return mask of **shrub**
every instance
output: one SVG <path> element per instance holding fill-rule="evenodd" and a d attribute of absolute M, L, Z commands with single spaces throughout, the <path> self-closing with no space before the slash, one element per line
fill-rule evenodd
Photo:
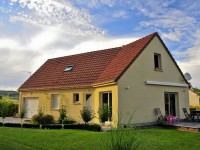
<path fill-rule="evenodd" d="M 86 124 L 91 121 L 94 117 L 94 112 L 91 108 L 87 107 L 84 107 L 83 110 L 80 111 L 81 117 L 85 123 Z"/>
<path fill-rule="evenodd" d="M 3 126 L 3 124 L 4 123 L 0 122 L 0 126 Z"/>
<path fill-rule="evenodd" d="M 42 124 L 42 116 L 40 116 L 37 114 L 33 116 L 32 117 L 31 119 L 34 124 Z"/>
<path fill-rule="evenodd" d="M 35 128 L 39 129 L 40 127 L 40 125 L 36 124 L 23 124 L 23 128 Z"/>
<path fill-rule="evenodd" d="M 86 124 L 84 127 L 85 130 L 91 131 L 95 131 L 100 132 L 101 130 L 101 126 L 97 124 L 90 124 L 92 125 Z"/>
<path fill-rule="evenodd" d="M 42 118 L 42 124 L 49 124 L 53 123 L 54 119 L 52 115 L 44 115 Z"/>
<path fill-rule="evenodd" d="M 19 116 L 21 119 L 21 126 L 23 123 L 23 119 L 25 116 L 26 111 L 23 107 L 20 111 Z"/>
<path fill-rule="evenodd" d="M 1 99 L 0 102 L 0 108 L 3 106 L 1 105 L 7 105 L 8 109 L 8 111 L 6 117 L 9 117 L 15 115 L 18 111 L 18 104 L 16 102 L 12 102 L 11 99 L 3 97 L 2 101 Z M 0 109 L 0 116 L 1 118 L 1 111 L 2 109 Z"/>
<path fill-rule="evenodd" d="M 45 124 L 47 125 L 42 125 L 42 129 L 61 129 L 62 127 L 62 125 L 56 124 Z"/>
<path fill-rule="evenodd" d="M 77 129 L 84 130 L 93 131 L 100 132 L 101 130 L 101 126 L 97 124 L 90 124 L 92 125 L 88 124 L 67 124 L 69 125 L 64 125 L 64 129 Z"/>
<path fill-rule="evenodd" d="M 2 103 L 0 109 L 1 110 L 0 114 L 3 120 L 3 124 L 4 124 L 4 120 L 7 115 L 8 115 L 8 110 L 9 112 L 8 108 L 8 104 L 6 103 Z"/>
<path fill-rule="evenodd" d="M 21 127 L 21 124 L 17 123 L 5 123 L 4 126 L 7 127 Z"/>
<path fill-rule="evenodd" d="M 105 104 L 100 108 L 99 108 L 98 112 L 99 116 L 99 119 L 101 123 L 105 123 L 103 122 L 108 121 L 109 118 L 111 121 L 112 111 L 111 107 L 109 108 L 107 104 Z"/>
<path fill-rule="evenodd" d="M 64 129 L 83 129 L 85 124 L 66 124 L 68 125 L 64 125 Z"/>
<path fill-rule="evenodd" d="M 59 117 L 59 121 L 58 119 L 59 123 L 60 123 L 65 124 L 72 124 L 76 123 L 76 121 L 72 119 L 65 117 L 63 121 L 63 123 L 62 122 L 62 121 Z"/>
<path fill-rule="evenodd" d="M 13 102 L 9 102 L 8 105 L 8 110 L 9 108 L 8 112 L 8 116 L 15 116 L 18 112 L 18 104 Z"/>
<path fill-rule="evenodd" d="M 53 123 L 54 119 L 52 115 L 46 115 L 39 113 L 35 115 L 32 117 L 32 122 L 35 124 L 49 124 Z"/>

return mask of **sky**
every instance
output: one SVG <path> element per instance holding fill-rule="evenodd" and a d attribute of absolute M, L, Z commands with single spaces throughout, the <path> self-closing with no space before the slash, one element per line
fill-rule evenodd
<path fill-rule="evenodd" d="M 160 35 L 166 45 L 177 62 L 183 73 L 189 72 L 193 78 L 190 81 L 194 87 L 200 87 L 200 82 L 199 78 L 200 74 L 200 1 L 198 0 L 126 0 L 0 0 L 0 90 L 17 90 L 21 84 L 27 80 L 47 59 L 91 51 L 120 46 L 124 45 L 149 34 L 156 32 Z"/>

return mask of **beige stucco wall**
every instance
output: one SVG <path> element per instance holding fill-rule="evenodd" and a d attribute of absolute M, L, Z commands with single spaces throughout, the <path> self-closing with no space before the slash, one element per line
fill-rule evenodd
<path fill-rule="evenodd" d="M 88 94 L 92 94 L 92 108 L 95 112 L 96 119 L 95 117 L 92 122 L 99 123 L 98 115 L 98 111 L 101 97 L 100 98 L 101 92 L 112 92 L 113 102 L 113 117 L 115 117 L 117 111 L 118 91 L 117 85 L 106 85 L 108 86 L 99 87 L 88 89 L 73 89 L 63 90 L 43 91 L 21 92 L 20 91 L 20 96 L 19 105 L 23 107 L 23 104 L 24 98 L 33 97 L 37 97 L 39 101 L 39 109 L 43 109 L 42 110 L 45 114 L 49 114 L 54 116 L 54 117 L 56 121 L 59 117 L 59 110 L 53 110 L 51 107 L 51 94 L 59 94 L 59 104 L 60 106 L 65 105 L 67 109 L 67 116 L 72 119 L 76 120 L 78 122 L 82 122 L 81 118 L 80 117 L 80 110 L 82 110 L 85 105 L 85 95 Z M 74 104 L 73 101 L 73 93 L 79 93 L 79 98 L 80 100 L 78 104 Z"/>
<path fill-rule="evenodd" d="M 148 85 L 145 84 L 145 81 L 149 81 L 170 82 L 177 83 L 186 84 L 178 70 L 163 46 L 156 36 L 140 55 L 136 60 L 129 68 L 120 79 L 118 83 L 119 87 L 119 112 L 121 115 L 121 120 L 125 120 L 125 118 L 130 117 L 134 113 L 133 117 L 132 122 L 136 123 L 151 122 L 156 122 L 156 116 L 154 110 L 156 107 L 160 108 L 163 114 L 165 114 L 164 97 L 164 92 L 174 92 L 178 94 L 178 106 L 179 110 L 177 112 L 181 119 L 185 117 L 182 111 L 182 107 L 189 108 L 188 92 L 188 88 L 166 86 Z M 154 71 L 154 53 L 158 53 L 161 54 L 162 68 L 163 71 Z M 129 89 L 125 89 L 128 85 Z"/>
<path fill-rule="evenodd" d="M 189 99 L 190 105 L 199 105 L 200 96 L 192 91 L 193 90 L 189 90 Z"/>

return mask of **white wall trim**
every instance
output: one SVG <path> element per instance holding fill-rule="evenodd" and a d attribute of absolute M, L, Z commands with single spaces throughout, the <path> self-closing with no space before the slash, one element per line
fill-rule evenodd
<path fill-rule="evenodd" d="M 170 82 L 166 82 L 152 81 L 146 81 L 146 84 L 149 85 L 154 85 L 167 86 L 180 87 L 188 87 L 188 85 L 186 84 L 174 83 Z"/>

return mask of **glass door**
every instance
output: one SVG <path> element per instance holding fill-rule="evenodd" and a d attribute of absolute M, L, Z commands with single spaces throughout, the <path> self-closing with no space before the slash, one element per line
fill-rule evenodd
<path fill-rule="evenodd" d="M 177 93 L 165 93 L 165 115 L 177 116 Z"/>
<path fill-rule="evenodd" d="M 103 92 L 102 95 L 102 105 L 103 107 L 107 107 L 108 111 L 108 121 L 111 121 L 112 117 L 112 93 L 110 92 Z"/>

